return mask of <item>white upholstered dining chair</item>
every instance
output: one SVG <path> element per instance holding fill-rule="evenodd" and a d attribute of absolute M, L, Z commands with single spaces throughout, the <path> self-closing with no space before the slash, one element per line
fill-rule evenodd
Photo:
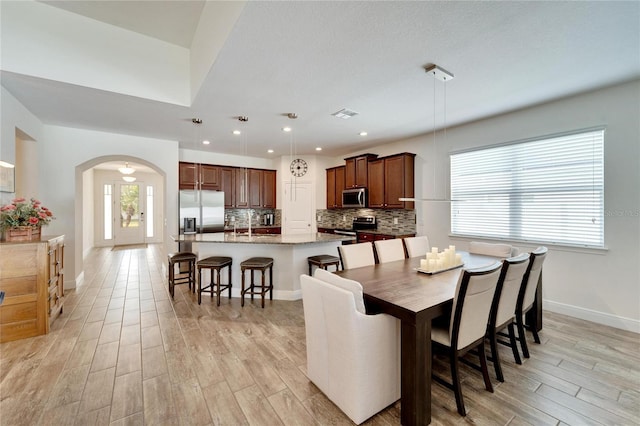
<path fill-rule="evenodd" d="M 400 399 L 400 321 L 386 314 L 368 315 L 358 311 L 357 304 L 362 304 L 362 286 L 355 281 L 345 279 L 324 270 L 317 270 L 315 276 L 301 275 L 301 279 L 306 335 L 307 375 L 310 380 L 355 423 L 359 424 Z"/>
<path fill-rule="evenodd" d="M 372 242 L 364 242 L 366 243 L 351 244 L 338 246 L 339 256 L 344 270 L 352 269 L 375 264 L 375 260 Z"/>
<path fill-rule="evenodd" d="M 404 244 L 409 258 L 418 257 L 424 257 L 430 248 L 429 240 L 427 236 L 418 236 L 414 237 L 408 237 L 403 239 Z"/>
<path fill-rule="evenodd" d="M 459 358 L 472 349 L 477 350 L 485 386 L 488 391 L 493 392 L 493 388 L 488 373 L 484 344 L 488 320 L 501 270 L 501 262 L 497 262 L 485 268 L 472 270 L 463 270 L 460 275 L 453 301 L 453 306 L 448 326 L 443 326 L 435 322 L 432 327 L 431 335 L 433 354 L 443 353 L 448 356 L 451 368 L 451 383 L 434 374 L 434 380 L 454 391 L 458 413 L 462 416 L 466 416 L 459 374 Z"/>
<path fill-rule="evenodd" d="M 376 256 L 377 254 L 378 263 L 383 263 L 395 261 L 405 259 L 405 253 L 404 246 L 401 239 L 389 239 L 387 240 L 382 240 L 374 241 L 374 245 Z"/>
<path fill-rule="evenodd" d="M 516 307 L 516 323 L 518 330 L 518 339 L 521 345 L 524 358 L 529 358 L 529 353 L 526 341 L 524 319 L 524 315 L 533 308 L 535 300 L 537 286 L 542 273 L 542 267 L 547 255 L 548 249 L 542 245 L 530 253 L 530 261 L 528 269 L 524 277 Z M 529 329 L 533 333 L 535 343 L 540 343 L 540 339 L 537 332 L 538 324 L 534 322 Z"/>
<path fill-rule="evenodd" d="M 475 254 L 479 254 L 491 256 L 504 258 L 513 257 L 517 256 L 519 252 L 519 248 L 506 244 L 499 243 L 497 244 L 473 241 L 469 243 L 469 253 Z"/>
<path fill-rule="evenodd" d="M 501 366 L 497 344 L 500 343 L 510 347 L 512 350 L 515 362 L 518 364 L 522 363 L 519 355 L 514 327 L 515 321 L 515 314 L 517 302 L 524 276 L 529 265 L 529 253 L 524 253 L 516 257 L 508 258 L 503 261 L 501 274 L 498 282 L 492 308 L 491 310 L 487 332 L 491 349 L 491 355 L 497 379 L 501 382 L 505 382 Z M 498 336 L 503 337 L 508 337 L 509 341 L 498 339 Z M 500 332 L 506 328 L 509 334 L 505 335 Z"/>

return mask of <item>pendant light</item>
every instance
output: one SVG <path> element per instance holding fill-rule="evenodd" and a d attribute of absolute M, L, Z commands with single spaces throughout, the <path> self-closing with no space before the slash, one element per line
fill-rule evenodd
<path fill-rule="evenodd" d="M 122 167 L 118 169 L 120 173 L 126 175 L 130 175 L 134 173 L 135 171 L 135 169 L 131 167 L 130 167 L 128 162 L 126 162 L 125 165 L 125 167 Z"/>
<path fill-rule="evenodd" d="M 136 181 L 136 177 L 132 176 L 123 176 L 122 179 L 127 182 L 130 183 L 134 182 Z"/>
<path fill-rule="evenodd" d="M 446 132 L 447 128 L 446 117 L 446 83 L 454 78 L 453 74 L 434 64 L 426 67 L 425 68 L 425 72 L 433 77 L 433 142 L 432 147 L 433 173 L 432 186 L 433 184 L 433 193 L 435 196 L 436 190 L 436 176 L 437 152 L 436 129 L 436 80 L 442 81 L 444 85 L 443 104 L 443 131 L 445 142 L 446 140 Z M 450 202 L 449 197 L 441 198 L 411 198 L 401 197 L 398 201 L 411 202 Z"/>

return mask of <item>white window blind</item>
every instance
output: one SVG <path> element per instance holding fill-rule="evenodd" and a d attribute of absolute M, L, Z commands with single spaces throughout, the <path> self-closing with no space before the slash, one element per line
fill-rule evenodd
<path fill-rule="evenodd" d="M 603 159 L 604 129 L 599 129 L 453 154 L 449 157 L 451 161 L 451 232 L 455 235 L 597 247 L 604 247 L 603 202 L 604 196 Z"/>

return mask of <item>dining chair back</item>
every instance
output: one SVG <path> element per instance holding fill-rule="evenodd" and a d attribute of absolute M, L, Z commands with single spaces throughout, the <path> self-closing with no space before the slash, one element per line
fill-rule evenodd
<path fill-rule="evenodd" d="M 429 240 L 427 236 L 418 236 L 414 237 L 408 237 L 403 239 L 404 244 L 409 258 L 418 257 L 424 257 L 430 248 Z"/>
<path fill-rule="evenodd" d="M 370 266 L 375 264 L 375 260 L 372 242 L 364 242 L 366 243 L 351 244 L 338 246 L 338 252 L 343 266 L 343 270 L 353 269 L 365 266 Z"/>
<path fill-rule="evenodd" d="M 404 246 L 401 239 L 390 239 L 386 240 L 379 240 L 374 242 L 374 246 L 377 257 L 378 263 L 383 263 L 406 259 L 405 258 L 405 253 Z"/>
<path fill-rule="evenodd" d="M 318 276 L 328 278 L 331 282 L 301 274 L 301 284 L 305 324 L 307 364 L 306 374 L 315 385 L 355 423 L 359 424 L 400 399 L 400 321 L 388 314 L 366 315 L 356 309 L 356 297 L 362 298 L 362 288 L 359 283 L 339 277 L 326 271 L 316 270 Z M 353 286 L 360 286 L 359 292 Z"/>
<path fill-rule="evenodd" d="M 533 308 L 539 281 L 542 273 L 542 267 L 547 255 L 548 251 L 546 247 L 542 246 L 531 252 L 530 257 L 530 262 L 522 283 L 516 307 L 516 322 L 518 329 L 518 337 L 521 344 L 523 354 L 525 358 L 529 358 L 529 353 L 524 330 L 524 315 Z M 535 343 L 541 343 L 537 331 L 538 326 L 535 317 L 529 327 L 534 337 Z"/>
<path fill-rule="evenodd" d="M 469 243 L 469 253 L 475 254 L 479 254 L 491 256 L 505 258 L 518 256 L 517 255 L 519 252 L 518 248 L 507 244 L 498 243 L 498 244 L 473 241 Z"/>
<path fill-rule="evenodd" d="M 451 383 L 446 381 L 435 374 L 433 379 L 454 391 L 458 411 L 462 416 L 466 415 L 462 393 L 459 372 L 459 358 L 472 349 L 477 349 L 480 366 L 486 389 L 491 392 L 493 391 L 487 368 L 484 343 L 487 324 L 501 270 L 501 262 L 497 262 L 485 268 L 472 270 L 463 270 L 459 279 L 453 301 L 453 306 L 448 328 L 440 327 L 436 323 L 432 328 L 431 338 L 434 353 L 445 353 L 449 358 L 451 369 Z"/>
<path fill-rule="evenodd" d="M 503 262 L 500 276 L 498 282 L 491 310 L 487 332 L 491 348 L 492 359 L 497 379 L 501 382 L 505 381 L 501 368 L 497 343 L 501 343 L 511 348 L 517 365 L 522 363 L 519 355 L 514 328 L 515 313 L 518 297 L 522 282 L 530 261 L 530 257 L 528 253 L 524 253 L 518 256 L 506 259 Z M 508 337 L 510 341 L 498 340 L 498 335 Z M 508 335 L 504 335 L 499 332 L 505 328 L 508 328 Z"/>

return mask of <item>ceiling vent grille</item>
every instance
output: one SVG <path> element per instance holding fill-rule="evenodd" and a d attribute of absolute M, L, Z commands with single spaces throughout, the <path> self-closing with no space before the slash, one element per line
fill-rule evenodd
<path fill-rule="evenodd" d="M 344 119 L 348 119 L 354 116 L 359 114 L 358 112 L 344 108 L 332 114 L 330 114 L 338 118 Z"/>

